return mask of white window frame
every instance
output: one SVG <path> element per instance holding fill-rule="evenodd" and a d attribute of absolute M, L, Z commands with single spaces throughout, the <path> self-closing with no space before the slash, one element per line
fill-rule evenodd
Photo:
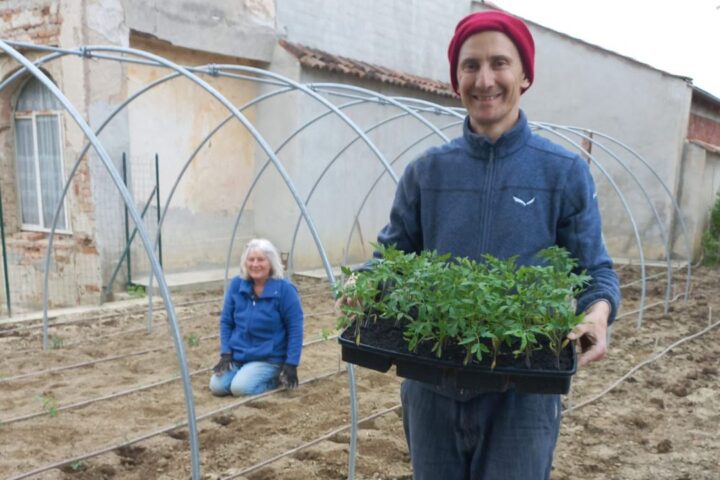
<path fill-rule="evenodd" d="M 37 119 L 38 116 L 54 116 L 57 120 L 59 145 L 58 146 L 59 158 L 58 156 L 59 165 L 61 188 L 65 186 L 64 150 L 62 146 L 64 135 L 62 118 L 63 119 L 62 111 L 52 110 L 46 111 L 15 111 L 14 119 L 19 120 L 31 120 L 32 128 L 33 159 L 35 166 L 35 178 L 37 198 L 38 217 L 40 224 L 26 224 L 23 220 L 22 210 L 27 207 L 23 205 L 20 193 L 22 188 L 19 174 L 16 175 L 16 182 L 18 190 L 19 202 L 19 212 L 22 230 L 50 233 L 52 225 L 44 225 L 42 194 L 38 148 Z M 67 204 L 67 194 L 63 199 L 63 212 L 65 228 L 56 228 L 55 233 L 64 234 L 71 234 Z M 16 168 L 20 167 L 16 149 Z M 17 133 L 14 140 L 17 143 Z"/>

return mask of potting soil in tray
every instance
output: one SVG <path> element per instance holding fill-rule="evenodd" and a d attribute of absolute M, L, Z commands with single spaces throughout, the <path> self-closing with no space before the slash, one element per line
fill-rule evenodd
<path fill-rule="evenodd" d="M 523 355 L 516 357 L 511 353 L 513 349 L 503 345 L 498 355 L 495 368 L 491 368 L 493 359 L 490 353 L 484 354 L 481 362 L 474 357 L 467 365 L 463 365 L 467 352 L 463 346 L 449 344 L 444 348 L 442 357 L 438 358 L 432 350 L 432 342 L 419 343 L 416 352 L 410 352 L 403 336 L 403 325 L 396 326 L 394 322 L 381 320 L 360 328 L 360 345 L 356 344 L 354 324 L 347 328 L 339 337 L 344 361 L 383 372 L 387 372 L 392 364 L 396 364 L 396 371 L 399 376 L 434 384 L 493 391 L 504 391 L 511 387 L 525 393 L 568 393 L 571 378 L 576 370 L 576 358 L 572 342 L 561 352 L 558 370 L 556 356 L 547 346 L 547 339 L 539 338 L 541 348 L 532 352 L 529 368 Z"/>

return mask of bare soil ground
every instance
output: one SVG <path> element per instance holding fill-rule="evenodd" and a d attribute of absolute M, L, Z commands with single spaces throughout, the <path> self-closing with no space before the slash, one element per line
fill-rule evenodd
<path fill-rule="evenodd" d="M 90 312 L 54 318 L 50 331 L 51 349 L 43 353 L 38 322 L 0 324 L 0 478 L 78 479 L 188 479 L 191 475 L 186 409 L 177 358 L 162 307 L 156 306 L 152 333 L 147 333 L 144 305 L 116 302 Z M 581 370 L 574 378 L 571 393 L 563 399 L 567 410 L 555 456 L 553 480 L 588 479 L 719 480 L 720 474 L 720 326 L 671 349 L 667 354 L 642 366 L 608 392 L 602 393 L 627 373 L 672 345 L 720 320 L 720 270 L 700 269 L 695 272 L 689 301 L 675 300 L 665 315 L 662 304 L 646 310 L 640 330 L 636 326 L 640 284 L 625 286 L 622 316 L 615 325 L 608 359 Z M 190 371 L 199 435 L 202 479 L 241 478 L 248 480 L 347 479 L 349 434 L 350 413 L 348 379 L 336 340 L 322 338 L 335 324 L 331 296 L 325 282 L 297 276 L 306 315 L 305 337 L 306 345 L 299 373 L 302 384 L 296 392 L 279 391 L 251 398 L 215 398 L 207 391 L 210 369 L 218 357 L 217 325 L 221 301 L 220 292 L 173 295 Z M 400 380 L 392 371 L 384 374 L 360 368 L 356 370 L 359 413 L 361 418 L 386 410 L 390 412 L 360 424 L 356 475 L 358 479 L 411 479 L 411 473 L 398 405 Z M 648 282 L 647 305 L 663 301 L 666 277 L 662 274 Z M 624 284 L 639 279 L 637 268 L 620 269 Z M 684 271 L 675 272 L 674 293 L 684 292 Z M 263 466 L 254 467 L 293 449 L 297 450 Z"/>

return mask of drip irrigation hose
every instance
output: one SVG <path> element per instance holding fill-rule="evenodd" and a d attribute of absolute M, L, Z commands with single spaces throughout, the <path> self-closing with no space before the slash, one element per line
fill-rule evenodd
<path fill-rule="evenodd" d="M 47 374 L 55 373 L 62 371 L 89 366 L 121 359 L 133 357 L 170 349 L 173 346 L 165 346 L 121 355 L 117 355 L 80 363 L 63 366 L 9 377 L 0 378 L 0 384 L 16 380 L 40 376 Z M 200 338 L 202 340 L 212 339 L 218 337 L 217 333 L 216 335 L 205 336 Z M 303 347 L 307 345 L 303 343 Z M 321 339 L 320 340 L 325 341 L 325 339 Z"/>
<path fill-rule="evenodd" d="M 149 384 L 140 386 L 133 389 L 117 392 L 92 399 L 80 401 L 69 405 L 58 407 L 56 412 L 77 408 L 101 401 L 117 398 L 141 391 L 149 389 L 169 383 L 181 379 L 181 376 L 176 376 L 169 379 L 163 380 Z M 49 415 L 49 412 L 44 411 L 6 419 L 0 419 L 0 425 L 5 425 L 45 415 Z M 315 339 L 303 344 L 303 348 L 319 343 L 323 343 L 337 338 L 337 336 Z M 213 367 L 207 367 L 190 373 L 191 377 L 197 374 L 204 373 L 210 371 Z M 217 335 L 213 336 L 200 338 L 203 340 L 211 339 L 217 337 Z"/>
<path fill-rule="evenodd" d="M 387 409 L 351 423 L 293 449 L 249 467 L 231 476 L 222 478 L 222 480 L 230 480 L 251 472 L 285 457 L 294 454 L 364 422 L 374 419 L 401 408 L 399 404 Z M 183 422 L 142 436 L 129 441 L 66 460 L 12 477 L 7 480 L 20 480 L 56 468 L 103 454 L 122 447 L 131 445 L 174 430 L 185 426 L 188 422 Z M 605 389 L 601 394 L 565 410 L 561 413 L 566 414 L 579 409 L 597 400 L 608 393 L 637 370 L 661 357 L 674 348 L 685 342 L 698 337 L 718 326 L 720 322 L 710 323 L 712 319 L 712 311 L 710 307 L 709 314 L 709 321 L 710 325 L 703 330 L 675 342 L 658 354 L 639 364 L 618 380 Z M 197 417 L 197 421 L 202 420 L 252 401 L 272 395 L 283 389 L 275 389 L 256 396 L 250 397 Z M 303 385 L 341 373 L 344 370 L 338 370 L 300 382 Z M 648 309 L 665 304 L 663 302 L 659 302 L 643 307 Z M 618 319 L 637 312 L 627 312 L 617 317 Z M 674 302 L 683 295 L 676 295 L 671 301 Z M 318 339 L 313 342 L 323 341 Z"/>
<path fill-rule="evenodd" d="M 614 382 L 600 393 L 578 404 L 563 410 L 562 414 L 564 415 L 588 405 L 602 398 L 641 368 L 649 364 L 654 362 L 666 354 L 674 348 L 686 342 L 701 336 L 720 325 L 720 320 L 712 324 L 712 308 L 709 307 L 708 319 L 709 325 L 703 329 L 693 334 L 683 338 L 673 343 L 657 354 L 630 369 L 627 373 Z"/>
<path fill-rule="evenodd" d="M 310 447 L 328 439 L 351 428 L 354 424 L 350 424 L 336 429 L 316 439 L 268 459 L 262 462 L 242 470 L 230 476 L 222 477 L 221 480 L 231 480 L 252 472 L 285 457 L 292 455 L 300 451 Z M 357 421 L 358 425 L 378 418 L 401 408 L 399 404 L 365 417 Z"/>
<path fill-rule="evenodd" d="M 19 480 L 31 477 L 50 470 L 98 456 L 110 452 L 119 448 L 126 447 L 172 431 L 189 425 L 187 421 L 183 421 L 124 442 L 97 450 L 90 453 L 59 461 L 55 463 L 43 466 L 28 472 L 25 472 L 5 480 Z M 271 390 L 255 396 L 249 397 L 221 408 L 196 417 L 196 421 L 201 421 L 241 405 L 247 403 L 269 396 L 285 389 L 283 388 Z M 310 383 L 339 374 L 344 372 L 332 370 L 334 371 L 300 382 L 300 386 Z"/>

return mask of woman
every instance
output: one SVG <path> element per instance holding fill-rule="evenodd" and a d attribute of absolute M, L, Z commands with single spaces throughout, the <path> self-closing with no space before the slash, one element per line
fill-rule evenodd
<path fill-rule="evenodd" d="M 220 361 L 214 368 L 214 373 L 210 381 L 210 389 L 214 395 L 257 395 L 278 385 L 278 381 L 287 388 L 296 388 L 298 384 L 296 369 L 300 359 L 303 335 L 303 312 L 296 287 L 283 277 L 283 269 L 277 249 L 266 239 L 253 239 L 248 243 L 241 257 L 241 275 L 232 280 L 226 294 L 220 320 Z"/>

